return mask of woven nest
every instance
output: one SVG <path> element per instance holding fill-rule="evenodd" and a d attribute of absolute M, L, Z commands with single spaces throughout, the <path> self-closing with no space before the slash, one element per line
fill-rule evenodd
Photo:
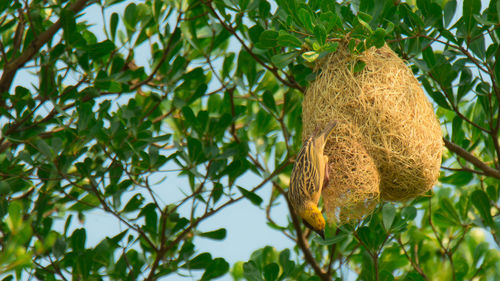
<path fill-rule="evenodd" d="M 431 189 L 438 178 L 443 144 L 440 126 L 431 105 L 411 71 L 397 55 L 387 45 L 379 49 L 372 48 L 357 56 L 351 55 L 345 46 L 340 45 L 337 51 L 326 58 L 317 66 L 322 70 L 316 80 L 308 87 L 303 103 L 303 138 L 310 136 L 314 132 L 325 127 L 332 121 L 336 121 L 338 125 L 328 140 L 324 152 L 329 158 L 330 183 L 322 189 L 327 217 L 342 223 L 354 219 L 359 219 L 372 212 L 379 199 L 391 201 L 404 201 L 422 194 Z M 366 64 L 362 71 L 354 73 L 353 67 L 360 60 Z"/>

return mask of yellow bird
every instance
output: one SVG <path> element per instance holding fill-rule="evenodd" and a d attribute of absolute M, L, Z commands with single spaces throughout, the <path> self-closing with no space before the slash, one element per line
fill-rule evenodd
<path fill-rule="evenodd" d="M 328 166 L 328 157 L 323 154 L 326 141 L 329 136 L 337 124 L 332 122 L 318 135 L 309 137 L 304 143 L 296 158 L 291 176 L 288 197 L 294 210 L 303 220 L 304 224 L 324 238 L 325 221 L 320 211 L 317 206 L 323 186 L 327 184 L 329 179 Z"/>

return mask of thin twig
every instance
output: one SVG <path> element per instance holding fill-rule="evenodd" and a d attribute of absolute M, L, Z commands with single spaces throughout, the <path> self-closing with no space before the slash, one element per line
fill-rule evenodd
<path fill-rule="evenodd" d="M 429 280 L 425 273 L 423 271 L 420 267 L 410 256 L 406 250 L 400 238 L 401 237 L 395 237 L 397 241 L 404 253 L 407 258 L 412 266 L 425 280 Z"/>
<path fill-rule="evenodd" d="M 441 169 L 446 170 L 452 171 L 455 172 L 459 171 L 460 172 L 468 172 L 480 175 L 485 175 L 485 173 L 484 172 L 475 170 L 467 167 L 457 168 L 453 168 L 449 167 L 441 166 Z"/>
<path fill-rule="evenodd" d="M 332 266 L 335 259 L 335 255 L 337 243 L 336 243 L 332 245 L 330 257 L 327 267 L 327 274 L 330 275 L 331 275 L 332 270 Z M 340 228 L 337 228 L 335 235 L 339 235 L 341 231 Z"/>
<path fill-rule="evenodd" d="M 453 280 L 456 280 L 455 271 L 452 255 L 452 253 L 444 245 L 441 238 L 439 236 L 438 231 L 435 227 L 432 220 L 432 203 L 431 198 L 430 196 L 428 201 L 429 201 L 428 205 L 429 211 L 429 215 L 428 220 L 435 237 L 444 253 L 447 257 L 450 262 L 451 271 L 452 271 Z"/>

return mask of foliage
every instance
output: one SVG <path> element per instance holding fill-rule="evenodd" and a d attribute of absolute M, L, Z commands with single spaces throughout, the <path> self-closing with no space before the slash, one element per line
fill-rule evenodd
<path fill-rule="evenodd" d="M 153 280 L 189 269 L 199 271 L 202 280 L 210 280 L 231 273 L 235 279 L 260 280 L 342 280 L 348 271 L 359 280 L 500 280 L 498 243 L 500 236 L 500 148 L 499 143 L 500 59 L 500 8 L 495 0 L 488 4 L 473 0 L 464 0 L 461 11 L 456 0 L 379 1 L 375 0 L 344 1 L 258 0 L 149 0 L 131 3 L 120 0 L 0 1 L 0 124 L 0 270 L 7 279 L 33 277 L 42 280 Z M 279 225 L 271 219 L 277 201 L 284 199 L 294 158 L 301 144 L 301 103 L 305 87 L 314 77 L 313 62 L 335 50 L 339 41 L 345 37 L 353 53 L 386 43 L 409 63 L 436 107 L 443 129 L 446 149 L 440 183 L 433 193 L 403 204 L 384 203 L 374 215 L 355 225 L 331 226 L 324 241 L 317 238 L 301 225 L 292 212 L 288 225 Z M 211 232 L 198 231 L 199 224 L 228 206 L 240 204 L 245 199 L 253 203 L 257 214 L 267 214 L 269 225 L 296 243 L 296 247 L 278 252 L 271 246 L 256 250 L 249 260 L 231 265 L 222 258 L 199 252 L 193 240 L 197 237 L 223 240 L 227 231 L 214 226 Z M 110 214 L 127 229 L 90 247 L 85 243 L 90 229 L 80 228 L 70 231 L 75 219 L 82 221 L 96 209 Z M 157 197 L 158 188 L 175 188 L 161 181 L 166 170 L 174 166 L 175 175 L 189 179 L 182 200 Z M 92 9 L 102 12 L 104 36 L 100 36 L 80 15 Z M 272 188 L 271 199 L 265 204 L 255 191 Z M 250 172 L 262 181 L 250 186 L 245 178 Z M 32 75 L 33 83 L 18 80 Z M 55 227 L 60 220 L 65 221 L 63 228 Z M 192 208 L 186 215 L 179 208 Z M 140 52 L 145 45 L 149 54 Z"/>

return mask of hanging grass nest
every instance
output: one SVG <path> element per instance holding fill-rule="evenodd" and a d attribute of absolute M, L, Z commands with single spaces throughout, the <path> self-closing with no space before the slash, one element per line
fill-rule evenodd
<path fill-rule="evenodd" d="M 379 199 L 391 201 L 405 201 L 420 195 L 432 188 L 438 178 L 443 144 L 440 126 L 432 107 L 410 69 L 405 64 L 389 47 L 385 46 L 379 49 L 371 48 L 357 56 L 350 54 L 345 45 L 340 44 L 337 51 L 319 62 L 318 67 L 321 71 L 316 79 L 307 89 L 303 103 L 303 139 L 335 120 L 338 125 L 328 140 L 324 152 L 329 158 L 330 184 L 324 187 L 323 196 L 327 217 L 342 223 L 354 219 L 359 219 L 372 212 Z M 360 61 L 366 64 L 362 71 L 354 72 L 354 66 Z"/>

